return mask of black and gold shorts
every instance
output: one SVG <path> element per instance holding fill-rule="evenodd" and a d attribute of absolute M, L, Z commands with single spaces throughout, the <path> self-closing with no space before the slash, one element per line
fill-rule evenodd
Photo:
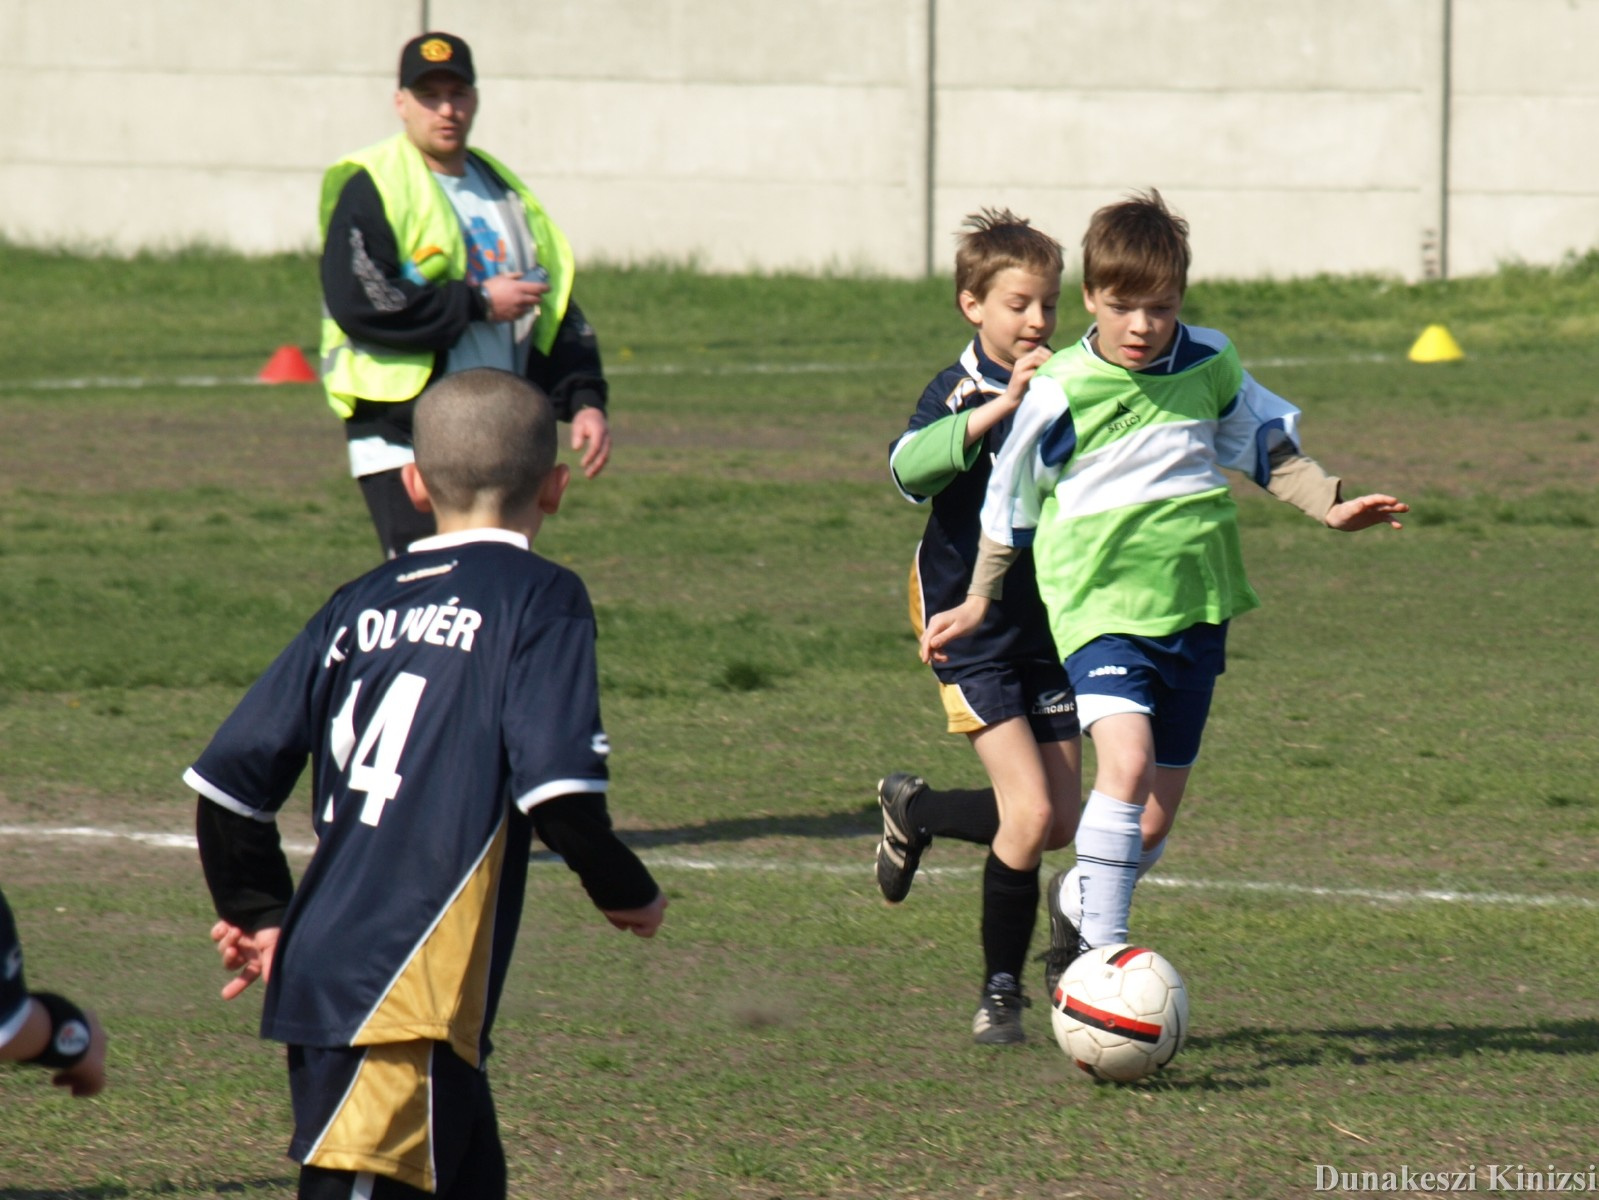
<path fill-rule="evenodd" d="M 504 1158 L 486 1074 L 458 1057 L 446 1042 L 410 1041 L 350 1048 L 288 1047 L 290 1086 L 295 1126 L 289 1156 L 314 1171 L 371 1175 L 437 1195 L 492 1196 L 496 1174 L 500 1196 L 504 1194 Z"/>

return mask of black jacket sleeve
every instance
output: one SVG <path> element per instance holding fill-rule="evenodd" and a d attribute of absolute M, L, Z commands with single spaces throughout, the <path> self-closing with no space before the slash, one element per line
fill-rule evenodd
<path fill-rule="evenodd" d="M 530 351 L 527 373 L 529 379 L 549 396 L 558 419 L 569 422 L 579 409 L 590 407 L 606 410 L 608 393 L 595 332 L 575 300 L 570 300 L 549 355 L 543 355 L 535 348 Z"/>
<path fill-rule="evenodd" d="M 603 796 L 579 793 L 554 798 L 534 806 L 530 816 L 539 839 L 574 871 L 595 905 L 602 910 L 627 910 L 648 906 L 660 892 L 658 886 L 635 854 L 615 836 Z"/>
<path fill-rule="evenodd" d="M 329 314 L 351 337 L 401 350 L 447 352 L 458 342 L 470 323 L 487 316 L 477 289 L 462 279 L 435 284 L 416 283 L 404 276 L 399 250 L 377 188 L 367 171 L 358 171 L 345 184 L 331 217 L 320 269 L 324 300 Z M 567 422 L 582 407 L 605 409 L 609 395 L 594 329 L 576 303 L 570 301 L 549 354 L 530 349 L 527 377 L 549 396 L 558 418 Z"/>
<path fill-rule="evenodd" d="M 249 932 L 280 925 L 295 887 L 275 823 L 258 821 L 232 812 L 203 797 L 198 800 L 196 830 L 202 869 L 219 917 Z"/>
<path fill-rule="evenodd" d="M 475 288 L 461 279 L 436 284 L 417 283 L 405 278 L 397 245 L 377 187 L 367 172 L 359 171 L 347 181 L 335 206 L 321 260 L 321 278 L 324 300 L 330 316 L 352 337 L 401 350 L 438 352 L 447 350 L 459 340 L 470 322 L 486 315 Z"/>

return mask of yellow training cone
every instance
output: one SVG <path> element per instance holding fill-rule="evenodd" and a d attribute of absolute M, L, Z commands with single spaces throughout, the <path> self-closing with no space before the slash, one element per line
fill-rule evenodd
<path fill-rule="evenodd" d="M 1426 327 L 1411 347 L 1408 356 L 1411 361 L 1419 363 L 1432 363 L 1458 361 L 1464 357 L 1464 352 L 1449 331 L 1442 324 L 1434 324 Z"/>

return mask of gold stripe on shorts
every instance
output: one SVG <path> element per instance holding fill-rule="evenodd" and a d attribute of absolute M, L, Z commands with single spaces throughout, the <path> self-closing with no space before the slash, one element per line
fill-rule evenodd
<path fill-rule="evenodd" d="M 939 682 L 940 697 L 947 715 L 947 732 L 954 734 L 967 734 L 980 731 L 988 727 L 988 723 L 982 720 L 966 701 L 961 687 L 957 684 L 948 684 Z"/>
<path fill-rule="evenodd" d="M 919 555 L 920 545 L 911 561 L 908 584 L 909 616 L 912 628 L 919 642 L 925 627 L 925 607 L 919 577 Z"/>
<path fill-rule="evenodd" d="M 329 1170 L 376 1173 L 432 1193 L 435 1189 L 430 1093 L 431 1056 L 435 1045 L 427 1040 L 370 1045 L 348 1091 L 304 1164 Z"/>

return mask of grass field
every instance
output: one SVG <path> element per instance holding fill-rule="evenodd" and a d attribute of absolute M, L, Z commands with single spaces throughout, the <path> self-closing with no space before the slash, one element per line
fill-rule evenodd
<path fill-rule="evenodd" d="M 1496 1168 L 1586 1172 L 1598 1158 L 1599 755 L 1595 738 L 1599 258 L 1424 288 L 1364 279 L 1196 286 L 1187 316 L 1228 330 L 1260 380 L 1303 406 L 1308 449 L 1360 488 L 1392 490 L 1416 505 L 1407 529 L 1335 536 L 1242 485 L 1245 553 L 1265 608 L 1237 621 L 1203 759 L 1166 859 L 1138 894 L 1133 930 L 1183 969 L 1193 998 L 1193 1039 L 1167 1073 L 1138 1087 L 1094 1086 L 1055 1048 L 1041 1000 L 1021 1049 L 975 1048 L 978 850 L 939 843 L 903 907 L 884 906 L 871 878 L 877 776 L 897 767 L 976 787 L 982 775 L 965 742 L 947 737 L 904 618 L 904 572 L 923 519 L 887 483 L 884 454 L 926 382 L 964 338 L 942 282 L 704 278 L 683 271 L 590 271 L 579 286 L 613 374 L 616 456 L 601 480 L 575 484 L 539 549 L 583 574 L 596 602 L 616 818 L 670 894 L 669 926 L 649 944 L 612 933 L 559 864 L 537 862 L 492 1066 L 516 1195 L 649 1200 L 1311 1196 L 1321 1167 L 1343 1172 L 1467 1172 L 1487 1192 Z M 341 432 L 314 387 L 249 384 L 276 345 L 315 340 L 315 264 L 197 254 L 114 263 L 0 247 L 7 350 L 0 379 L 0 877 L 28 945 L 30 982 L 91 1000 L 112 1032 L 111 1091 L 87 1104 L 62 1098 L 37 1070 L 0 1071 L 0 1200 L 294 1194 L 281 1053 L 254 1038 L 259 998 L 221 1003 L 182 772 L 248 683 L 336 585 L 374 563 L 376 541 L 343 464 Z M 1445 322 L 1469 354 L 1459 365 L 1414 366 L 1403 352 L 1432 321 Z M 309 842 L 308 802 L 284 819 L 290 842 Z"/>

